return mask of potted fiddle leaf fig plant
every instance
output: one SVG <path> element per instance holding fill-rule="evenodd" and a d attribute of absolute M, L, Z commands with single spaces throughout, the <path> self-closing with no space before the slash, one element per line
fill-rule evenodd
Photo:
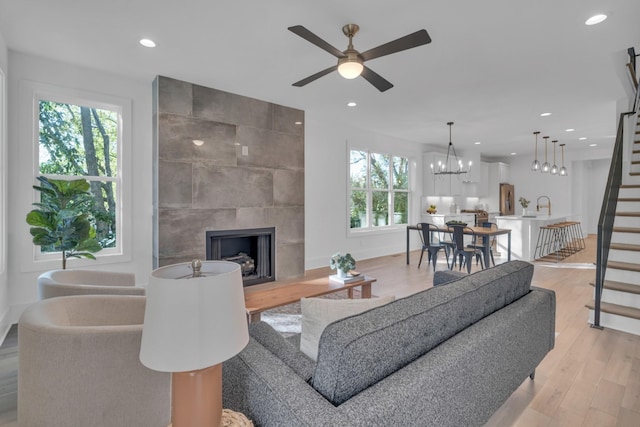
<path fill-rule="evenodd" d="M 31 226 L 30 233 L 33 237 L 33 243 L 42 247 L 51 252 L 62 252 L 62 268 L 66 269 L 67 258 L 82 258 L 95 259 L 94 253 L 103 249 L 96 238 L 96 231 L 92 221 L 91 210 L 94 204 L 94 197 L 89 191 L 90 185 L 86 179 L 70 180 L 63 180 L 51 179 L 41 176 L 36 178 L 40 181 L 41 185 L 32 187 L 40 192 L 40 201 L 32 204 L 37 208 L 29 212 L 26 217 L 26 222 Z"/>
<path fill-rule="evenodd" d="M 338 252 L 331 257 L 330 262 L 330 269 L 337 269 L 337 276 L 342 278 L 347 276 L 348 272 L 354 269 L 356 265 L 355 259 L 351 255 L 349 252 L 344 255 L 342 255 Z"/>

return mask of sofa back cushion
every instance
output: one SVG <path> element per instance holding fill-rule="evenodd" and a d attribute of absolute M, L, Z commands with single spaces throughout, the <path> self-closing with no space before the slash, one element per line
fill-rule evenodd
<path fill-rule="evenodd" d="M 434 287 L 357 315 L 342 319 L 328 325 L 321 336 L 316 367 L 311 383 L 315 389 L 335 405 L 341 404 L 356 394 L 410 363 L 444 341 L 477 321 L 516 300 L 529 292 L 533 271 L 533 264 L 521 261 L 512 261 L 493 268 L 480 271 L 443 286 Z"/>

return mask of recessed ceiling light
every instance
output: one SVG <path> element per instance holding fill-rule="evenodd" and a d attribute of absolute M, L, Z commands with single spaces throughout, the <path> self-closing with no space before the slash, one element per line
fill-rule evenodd
<path fill-rule="evenodd" d="M 513 156 L 517 154 L 518 153 L 513 152 L 509 154 Z"/>
<path fill-rule="evenodd" d="M 572 132 L 576 130 L 572 128 L 571 128 L 569 128 L 564 131 L 568 132 Z"/>
<path fill-rule="evenodd" d="M 348 101 L 347 106 L 352 107 L 358 106 L 357 105 L 357 103 L 353 101 L 350 102 L 349 103 Z"/>
<path fill-rule="evenodd" d="M 585 24 L 589 26 L 597 24 L 602 22 L 607 19 L 607 15 L 603 14 L 598 14 L 591 17 L 585 21 Z"/>
<path fill-rule="evenodd" d="M 153 40 L 145 38 L 141 39 L 140 39 L 139 43 L 143 46 L 145 47 L 152 48 L 156 46 L 156 44 Z"/>
<path fill-rule="evenodd" d="M 553 113 L 547 112 L 543 113 L 541 113 L 540 116 L 542 117 L 546 117 L 551 115 Z"/>
<path fill-rule="evenodd" d="M 297 121 L 293 124 L 298 125 L 302 125 L 302 121 Z"/>
<path fill-rule="evenodd" d="M 594 147 L 598 145 L 596 143 L 592 143 L 588 145 L 591 147 Z"/>
<path fill-rule="evenodd" d="M 474 142 L 475 145 L 479 145 L 482 143 L 479 141 Z"/>
<path fill-rule="evenodd" d="M 587 137 L 579 137 L 581 138 L 577 138 L 580 140 L 587 140 Z"/>
<path fill-rule="evenodd" d="M 193 144 L 197 146 L 202 146 L 204 143 L 205 142 L 201 140 L 197 140 L 195 139 L 191 141 L 193 142 Z"/>

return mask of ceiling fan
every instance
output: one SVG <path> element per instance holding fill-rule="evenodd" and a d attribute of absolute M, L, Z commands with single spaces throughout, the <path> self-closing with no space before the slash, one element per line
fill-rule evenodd
<path fill-rule="evenodd" d="M 301 87 L 315 80 L 336 70 L 345 78 L 352 79 L 361 75 L 381 92 L 385 91 L 393 87 L 391 83 L 364 65 L 364 62 L 370 60 L 430 43 L 431 39 L 426 30 L 422 29 L 413 33 L 361 53 L 353 48 L 352 39 L 359 30 L 359 26 L 355 24 L 348 24 L 342 27 L 343 33 L 350 39 L 346 51 L 340 51 L 301 25 L 294 26 L 287 28 L 292 32 L 333 55 L 338 58 L 338 63 L 333 66 L 312 75 L 293 84 L 293 86 Z"/>

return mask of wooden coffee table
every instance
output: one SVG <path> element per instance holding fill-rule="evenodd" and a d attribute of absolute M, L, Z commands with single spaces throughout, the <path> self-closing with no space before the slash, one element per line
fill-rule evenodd
<path fill-rule="evenodd" d="M 296 302 L 303 298 L 317 297 L 344 290 L 348 290 L 348 297 L 353 299 L 353 288 L 361 287 L 361 298 L 371 298 L 371 284 L 377 281 L 375 278 L 365 276 L 364 280 L 352 283 L 343 284 L 332 281 L 327 277 L 304 281 L 275 287 L 269 289 L 245 292 L 245 304 L 250 324 L 259 321 L 261 316 L 261 312 Z"/>

